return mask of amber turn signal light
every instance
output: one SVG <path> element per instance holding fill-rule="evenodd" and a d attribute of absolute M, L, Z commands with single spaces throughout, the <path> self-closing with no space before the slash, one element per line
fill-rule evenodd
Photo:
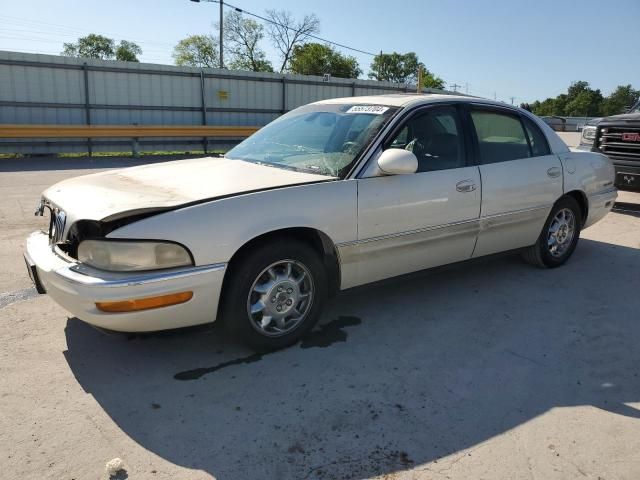
<path fill-rule="evenodd" d="M 96 302 L 97 309 L 103 312 L 112 313 L 117 313 L 137 311 L 157 308 L 184 303 L 193 298 L 193 292 L 189 291 L 159 296 L 120 301 L 108 302 Z"/>

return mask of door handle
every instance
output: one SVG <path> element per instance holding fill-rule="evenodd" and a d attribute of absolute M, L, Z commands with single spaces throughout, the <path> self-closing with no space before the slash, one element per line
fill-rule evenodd
<path fill-rule="evenodd" d="M 561 169 L 558 167 L 552 167 L 547 170 L 547 175 L 552 178 L 555 178 L 561 175 Z"/>
<path fill-rule="evenodd" d="M 474 191 L 476 188 L 476 186 L 474 182 L 473 184 L 473 180 L 465 180 L 458 182 L 456 185 L 456 190 L 459 192 L 470 192 Z"/>

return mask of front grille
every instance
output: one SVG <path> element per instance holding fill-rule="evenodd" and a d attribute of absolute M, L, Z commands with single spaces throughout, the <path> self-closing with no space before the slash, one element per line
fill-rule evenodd
<path fill-rule="evenodd" d="M 599 128 L 597 137 L 599 150 L 614 160 L 618 159 L 623 160 L 640 161 L 640 127 L 618 127 L 606 126 Z"/>
<path fill-rule="evenodd" d="M 66 221 L 66 216 L 65 212 L 57 208 L 51 208 L 50 211 L 51 216 L 50 220 L 49 231 L 49 238 L 51 244 L 55 244 L 59 243 L 63 241 L 64 232 Z"/>

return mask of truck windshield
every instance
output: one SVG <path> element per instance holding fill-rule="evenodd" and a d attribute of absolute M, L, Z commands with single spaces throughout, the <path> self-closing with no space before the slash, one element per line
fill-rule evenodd
<path fill-rule="evenodd" d="M 377 105 L 329 104 L 311 105 L 298 108 L 272 122 L 228 152 L 225 157 L 231 159 L 243 160 L 275 167 L 315 173 L 335 177 L 344 178 L 360 155 L 366 148 L 398 109 L 393 107 Z"/>

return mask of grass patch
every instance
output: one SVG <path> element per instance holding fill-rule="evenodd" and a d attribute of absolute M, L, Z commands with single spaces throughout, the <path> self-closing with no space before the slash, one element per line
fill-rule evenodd
<path fill-rule="evenodd" d="M 193 150 L 191 151 L 143 151 L 139 153 L 139 157 L 168 156 L 177 156 L 181 155 L 196 156 L 221 155 L 227 152 L 224 150 L 219 150 L 209 151 L 206 153 L 202 150 Z M 130 152 L 93 152 L 92 157 L 118 157 L 133 158 L 133 154 Z M 89 157 L 89 152 L 74 152 L 72 153 L 61 153 L 57 154 L 57 157 L 62 158 L 72 158 Z"/>

